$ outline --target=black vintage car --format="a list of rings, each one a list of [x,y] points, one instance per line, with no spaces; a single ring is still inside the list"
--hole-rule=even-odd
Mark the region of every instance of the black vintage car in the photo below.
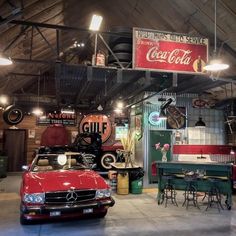
[[[117,155],[117,150],[122,149],[122,145],[102,145],[102,141],[101,136],[99,133],[82,133],[77,135],[74,141],[71,145],[65,146],[57,146],[47,147],[43,146],[39,147],[39,148],[36,153],[40,154],[49,153],[62,153],[71,151],[76,152],[80,152],[85,153],[85,157],[91,166],[95,164],[97,169],[103,170],[107,170],[111,169],[111,167],[110,163],[112,163],[116,162],[119,157],[119,161],[123,161],[123,157]]]

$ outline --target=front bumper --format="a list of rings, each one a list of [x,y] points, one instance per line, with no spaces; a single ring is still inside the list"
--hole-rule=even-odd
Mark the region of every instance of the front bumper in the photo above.
[[[60,212],[60,217],[64,217],[72,215],[83,215],[83,210],[86,209],[91,209],[92,207],[94,214],[98,213],[103,212],[108,208],[114,206],[115,202],[113,198],[109,198],[109,199],[100,200],[87,202],[88,203],[74,204],[57,205],[53,205],[31,206],[22,204],[21,207],[21,214],[27,219],[35,219],[52,218],[50,215],[51,212],[56,212],[54,211]]]

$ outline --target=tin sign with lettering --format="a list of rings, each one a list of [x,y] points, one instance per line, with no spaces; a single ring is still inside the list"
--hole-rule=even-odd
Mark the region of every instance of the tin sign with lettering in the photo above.
[[[101,114],[95,115],[97,114],[93,114],[85,116],[84,116],[80,123],[79,127],[80,133],[88,132],[91,133],[98,133],[101,135],[103,144],[104,143],[108,140],[110,136],[112,131],[112,127],[109,119],[108,116],[104,115],[99,115]]]
[[[208,60],[208,39],[201,37],[195,37],[187,35],[160,31],[137,28],[133,28],[133,69],[148,69],[153,70],[170,72],[189,73],[204,73],[203,68]]]

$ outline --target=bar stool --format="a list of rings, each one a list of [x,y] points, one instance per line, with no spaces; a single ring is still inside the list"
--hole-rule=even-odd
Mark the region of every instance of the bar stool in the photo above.
[[[195,175],[185,175],[184,179],[186,182],[186,186],[184,194],[184,201],[182,205],[183,206],[187,205],[186,206],[186,209],[188,209],[189,203],[192,202],[193,202],[193,206],[197,207],[199,210],[200,208],[198,204],[197,197],[197,188],[196,184],[197,178]]]
[[[160,204],[162,204],[165,200],[165,207],[167,207],[167,203],[169,199],[170,200],[172,204],[176,205],[177,207],[178,205],[176,201],[176,195],[177,195],[174,184],[171,184],[171,180],[174,179],[174,176],[170,175],[164,175],[163,174],[162,179],[167,182],[166,183],[163,190],[162,196],[162,200]]]
[[[224,209],[221,203],[221,195],[219,185],[219,183],[222,181],[218,178],[208,178],[208,180],[210,183],[210,188],[208,192],[207,193],[208,197],[208,201],[206,209],[206,211],[207,211],[209,207],[210,209],[215,203],[217,207],[219,212],[220,212],[220,209]]]

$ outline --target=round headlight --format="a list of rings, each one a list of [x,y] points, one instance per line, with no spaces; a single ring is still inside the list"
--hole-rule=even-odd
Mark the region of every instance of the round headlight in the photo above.
[[[97,190],[96,193],[96,198],[104,198],[112,196],[111,195],[111,193],[109,189],[99,189],[101,190]]]
[[[45,197],[44,193],[34,193],[32,194],[25,194],[23,200],[24,202],[29,203],[44,203],[44,197],[45,199],[44,195]]]

